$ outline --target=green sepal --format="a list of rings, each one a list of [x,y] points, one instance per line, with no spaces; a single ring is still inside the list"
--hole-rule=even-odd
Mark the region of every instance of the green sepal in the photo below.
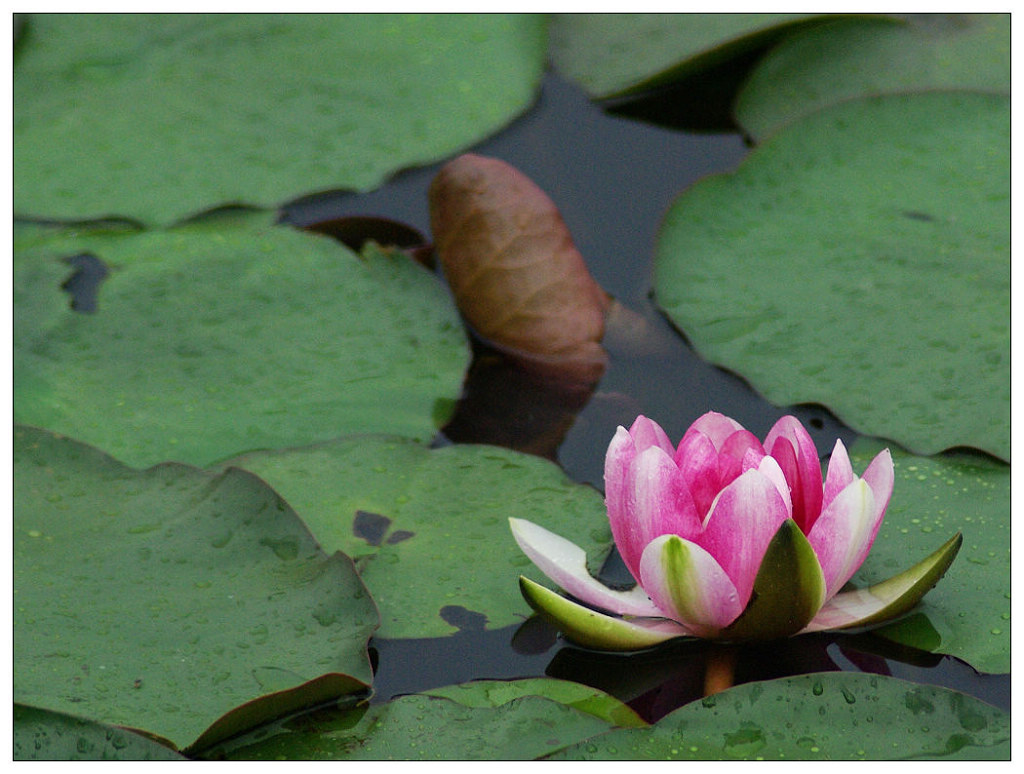
[[[628,619],[607,615],[583,606],[521,575],[519,581],[521,592],[530,606],[554,625],[569,639],[581,645],[599,650],[632,651],[648,648],[673,638],[689,635],[683,627],[667,619]]]
[[[824,576],[816,554],[803,533],[793,519],[786,519],[772,538],[757,573],[750,599],[745,609],[735,621],[720,632],[719,638],[731,640],[768,640],[788,637],[801,631],[812,620],[823,604],[826,592]]]
[[[866,626],[886,622],[911,610],[942,577],[951,565],[963,542],[962,534],[958,532],[929,556],[898,575],[868,587],[838,594],[829,601],[806,628],[807,632],[842,629]]]

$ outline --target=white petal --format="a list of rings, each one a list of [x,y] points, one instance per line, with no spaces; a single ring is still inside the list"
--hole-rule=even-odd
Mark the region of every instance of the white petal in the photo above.
[[[628,591],[617,591],[609,588],[591,576],[586,567],[586,554],[582,549],[570,541],[527,520],[510,518],[509,522],[514,537],[522,550],[543,573],[568,593],[589,604],[617,614],[651,617],[665,617],[664,613],[658,609],[639,585]]]

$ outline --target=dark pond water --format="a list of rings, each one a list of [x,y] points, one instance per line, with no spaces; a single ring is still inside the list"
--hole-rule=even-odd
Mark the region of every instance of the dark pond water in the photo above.
[[[733,170],[750,151],[739,133],[683,131],[606,113],[572,85],[549,74],[537,104],[509,128],[471,150],[505,160],[532,178],[556,202],[594,276],[604,289],[637,314],[644,333],[638,339],[605,341],[611,360],[604,377],[593,392],[562,388],[530,376],[487,349],[479,350],[455,416],[434,443],[494,443],[555,459],[574,480],[601,488],[604,453],[616,425],[629,425],[640,412],[657,420],[676,439],[697,416],[711,409],[728,414],[761,438],[782,414],[799,416],[820,448],[830,448],[838,436],[848,445],[857,437],[820,406],[776,407],[766,402],[738,377],[701,360],[652,305],[650,269],[655,237],[661,218],[675,196],[703,176]],[[649,720],[702,696],[708,645],[698,642],[671,643],[646,653],[627,655],[598,654],[565,643],[543,622],[534,618],[517,627],[485,632],[482,615],[448,611],[460,633],[444,639],[371,641],[376,667],[373,702],[432,687],[481,678],[560,677],[601,688],[629,703]],[[980,675],[958,660],[903,648],[880,637],[864,634],[807,636],[737,651],[735,679],[740,682],[818,671],[865,671],[958,689],[1009,711],[1010,675]],[[352,216],[389,219],[430,236],[426,189],[439,166],[404,172],[384,188],[368,194],[323,194],[288,205],[283,218],[298,225],[313,225]],[[684,112],[669,92],[647,105],[622,111],[650,118],[668,110],[667,124],[715,125],[716,117]],[[415,244],[417,238],[403,227],[388,234],[370,223],[379,240]],[[622,567],[612,564],[604,569],[609,578],[621,577]]]

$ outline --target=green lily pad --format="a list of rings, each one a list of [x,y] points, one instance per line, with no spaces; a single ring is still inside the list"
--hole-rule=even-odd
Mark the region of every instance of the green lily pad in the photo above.
[[[474,707],[498,707],[525,696],[540,696],[572,707],[602,719],[613,725],[623,727],[644,727],[648,725],[633,709],[601,690],[570,681],[550,678],[525,678],[511,681],[495,680],[479,680],[423,691],[424,695],[447,698],[465,706]]]
[[[964,534],[959,555],[940,582],[922,600],[911,617],[873,630],[878,634],[924,650],[953,655],[982,672],[1001,673],[1010,672],[1010,467],[977,455],[962,453],[930,457],[919,457],[891,448],[895,469],[895,486],[890,504],[867,561],[851,581],[860,588],[882,580],[905,567],[909,559],[923,558],[956,531]],[[882,446],[878,442],[861,439],[852,446],[849,454],[855,470],[862,470]]]
[[[596,561],[607,554],[612,542],[601,494],[589,487],[573,483],[555,464],[539,458],[496,447],[463,445],[432,449],[408,439],[356,436],[312,447],[250,453],[227,463],[260,475],[295,508],[326,551],[341,550],[352,557],[381,612],[381,638],[437,637],[453,634],[467,611],[485,616],[485,629],[500,628],[519,622],[531,613],[519,594],[518,577],[531,563],[514,542],[508,524],[509,517],[527,517],[558,533],[571,535]]]
[[[61,713],[15,704],[13,714],[13,760],[111,760],[130,761],[157,760],[184,760],[183,756],[163,744],[125,729],[93,722]]]
[[[816,401],[827,406],[846,424],[865,435],[890,438],[918,453],[931,454],[955,446],[972,446],[1009,459],[1009,99],[996,95],[938,92],[852,100],[817,112],[773,135],[733,173],[704,179],[675,200],[659,232],[654,280],[658,303],[705,358],[740,374],[777,406]]]
[[[588,14],[555,14],[550,25],[551,55],[554,66],[567,77],[579,83],[591,97],[603,98],[627,95],[690,76],[744,53],[766,47],[786,34],[808,23],[820,23],[822,17],[817,15],[776,13],[700,14]]]
[[[959,88],[1010,92],[1010,26],[1008,14],[920,14],[909,17],[904,23],[878,18],[846,18],[797,32],[779,43],[760,61],[737,96],[734,112],[738,122],[752,138],[763,138],[782,125],[823,106],[851,98],[891,92],[949,88]]]
[[[549,756],[561,760],[621,760],[652,759],[689,760],[883,760],[906,759],[966,760],[1008,760],[1010,751],[1010,717],[1001,710],[958,692],[875,675],[842,672],[804,675],[741,685],[677,709],[649,728],[613,730]]]
[[[406,256],[369,246],[361,259],[333,240],[269,223],[265,216],[210,219],[157,232],[20,229],[15,260],[15,366],[14,411],[16,421],[43,427],[94,444],[135,468],[170,460],[203,466],[250,449],[306,444],[351,432],[389,432],[430,439],[446,418],[459,394],[470,354],[456,309],[437,279]],[[95,256],[107,267],[92,314],[73,311],[62,285],[74,271],[63,259],[85,253]]]
[[[370,190],[399,169],[440,160],[502,128],[532,102],[546,61],[545,19],[536,15],[456,14],[418,15],[368,14],[233,15],[42,14],[33,16],[15,63],[15,210],[18,214],[68,219],[119,215],[161,225],[225,202],[270,206],[302,194],[333,188]]]
[[[323,712],[280,725],[258,739],[241,739],[212,752],[210,757],[244,760],[526,760],[542,757],[611,728],[609,723],[584,711],[538,696],[524,696],[495,707],[470,706],[445,698],[422,695],[397,697],[385,704]]]
[[[170,463],[143,471],[132,470],[90,447],[32,427],[15,430],[14,471],[14,699],[34,707],[147,731],[180,746],[201,746],[298,708],[324,702],[372,679],[366,645],[378,622],[376,610],[347,556],[326,556],[286,502],[253,475],[235,469],[217,475]]]

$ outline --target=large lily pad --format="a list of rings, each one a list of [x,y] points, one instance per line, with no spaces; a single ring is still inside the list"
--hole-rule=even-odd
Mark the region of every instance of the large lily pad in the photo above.
[[[261,481],[245,471],[232,470],[216,475],[172,463],[141,471],[132,470],[90,447],[34,428],[20,427],[15,430],[14,611],[14,699],[23,704],[103,722],[142,729],[181,747],[206,744],[295,709],[327,700],[371,680],[366,644],[378,622],[376,610],[347,556],[326,556],[293,511]]]
[[[85,720],[68,715],[15,704],[13,715],[13,759],[18,760],[119,760],[123,761],[158,760],[184,760],[183,756],[163,744],[125,729]]]
[[[446,418],[459,393],[470,355],[458,315],[444,289],[432,275],[403,255],[368,247],[362,260],[333,240],[250,218],[215,219],[165,230],[101,232],[62,230],[52,233],[29,229],[18,242],[15,261],[15,373],[14,410],[16,421],[43,427],[86,441],[139,468],[169,459],[202,466],[250,449],[310,443],[350,432],[391,432],[429,439]],[[94,313],[72,311],[62,285],[74,271],[63,259],[84,253],[100,258],[109,274],[99,287]]]
[[[859,433],[893,439],[917,453],[930,454],[955,446],[972,446],[1009,459],[1009,100],[1001,96],[962,92],[897,95],[851,101],[817,112],[773,135],[733,173],[703,180],[672,204],[659,236],[655,272],[657,301],[705,358],[739,373],[775,405],[822,402]]]
[[[551,759],[626,760],[646,759],[695,760],[881,760],[908,759],[973,760],[982,759],[1009,760],[1010,750],[1010,715],[976,699],[951,690],[862,673],[831,673],[806,675],[738,686],[675,710],[650,728],[614,730],[552,755]]]
[[[298,195],[330,188],[370,189],[398,169],[443,158],[501,128],[530,104],[544,68],[546,44],[545,20],[531,15],[250,14],[186,15],[57,14],[32,16],[15,64],[15,210],[19,215],[77,218],[117,215],[163,224],[220,203],[275,204]]]
[[[882,93],[945,88],[959,88],[1010,92],[1010,23],[1008,14],[917,14],[900,23],[880,18],[846,18],[800,31],[780,42],[759,62],[736,98],[735,118],[751,137],[762,138],[789,120],[845,99]]]
[[[611,724],[589,713],[540,696],[526,696],[495,706],[470,706],[445,698],[421,695],[411,695],[397,698],[385,704],[353,708],[297,718],[264,734],[258,740],[251,737],[210,752],[212,757],[240,760],[525,760],[539,758],[609,729]]]
[[[447,636],[472,621],[488,629],[508,626],[526,618],[531,611],[520,595],[517,578],[530,563],[516,544],[509,529],[509,517],[529,518],[573,538],[597,560],[611,547],[611,537],[601,495],[590,487],[575,484],[555,465],[539,458],[491,446],[451,446],[433,450],[407,439],[357,436],[313,447],[251,453],[229,462],[260,475],[296,509],[326,551],[341,550],[355,559],[361,576],[381,610],[380,636],[390,638]]]
[[[868,559],[852,581],[862,587],[882,580],[908,564],[908,560],[922,558],[959,530],[965,539],[958,557],[936,587],[928,593],[909,618],[874,631],[920,649],[957,656],[981,672],[1010,672],[1010,468],[977,455],[957,454],[920,458],[892,448],[896,477],[892,499]],[[855,470],[863,470],[881,446],[876,441],[860,440],[849,450]]]
[[[442,687],[422,692],[427,695],[443,697],[471,707],[498,707],[525,696],[541,696],[571,706],[605,720],[613,725],[623,727],[644,727],[649,725],[628,706],[601,690],[570,681],[544,677],[513,680],[479,680]]]
[[[819,22],[822,17],[807,14],[761,13],[722,14],[561,14],[553,17],[550,28],[552,61],[558,70],[581,85],[593,97],[601,98],[626,95],[689,76],[747,52],[763,48],[802,25]]]

